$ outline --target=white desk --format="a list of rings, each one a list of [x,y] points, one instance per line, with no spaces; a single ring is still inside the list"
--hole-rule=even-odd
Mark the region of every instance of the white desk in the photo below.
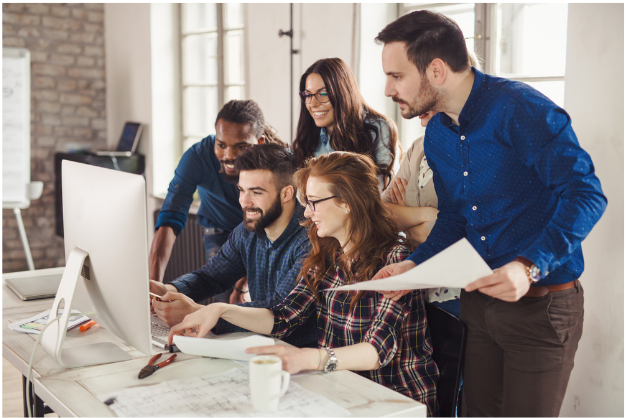
[[[34,362],[32,375],[35,393],[60,416],[116,416],[111,409],[97,399],[97,395],[140,385],[151,385],[159,382],[222,372],[235,367],[244,367],[237,362],[179,354],[175,362],[142,381],[137,378],[138,372],[150,359],[104,329],[92,328],[82,333],[77,329],[69,331],[66,338],[66,345],[75,346],[102,341],[113,341],[134,357],[130,361],[72,369],[63,369],[39,347]],[[331,399],[341,407],[346,409],[354,416],[426,416],[426,406],[416,401],[349,371],[341,371],[328,374],[317,372],[300,373],[292,376],[292,380],[307,389]],[[52,307],[53,299],[23,302],[3,283],[3,356],[25,376],[27,372],[28,363],[35,341],[36,335],[13,332],[8,327],[9,323],[29,317]]]

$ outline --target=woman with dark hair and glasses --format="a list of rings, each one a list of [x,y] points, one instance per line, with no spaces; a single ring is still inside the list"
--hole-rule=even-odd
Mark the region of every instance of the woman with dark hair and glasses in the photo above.
[[[364,101],[352,71],[344,61],[338,58],[329,58],[316,61],[301,77],[300,86],[301,110],[295,139],[293,143],[293,150],[297,165],[301,168],[306,159],[335,151],[350,151],[370,156],[375,163],[380,181],[380,189],[384,188],[392,178],[392,168],[395,160],[398,137],[396,125],[391,119],[375,111]]]
[[[300,348],[283,345],[249,348],[247,353],[272,354],[281,357],[283,368],[291,374],[306,370],[350,370],[427,405],[429,416],[437,414],[436,388],[439,372],[432,358],[433,349],[426,320],[423,298],[419,289],[396,299],[385,298],[377,291],[333,291],[340,286],[370,280],[381,268],[405,259],[413,247],[396,232],[391,214],[380,198],[376,166],[368,156],[347,152],[335,152],[307,160],[304,167],[295,173],[294,182],[299,201],[306,206],[305,214],[312,250],[304,260],[297,286],[282,302],[269,309],[214,303],[189,315],[171,331],[170,344],[174,334],[202,337],[212,329],[220,318],[254,332],[284,338],[303,326],[312,315],[318,319],[318,348]]]

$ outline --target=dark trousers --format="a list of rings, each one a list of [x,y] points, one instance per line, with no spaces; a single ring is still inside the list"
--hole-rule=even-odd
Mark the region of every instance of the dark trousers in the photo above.
[[[574,363],[574,358],[583,329],[583,289],[577,279],[575,288],[549,293],[542,297],[524,297],[516,302],[505,302],[488,296],[476,291],[469,293],[461,290],[461,320],[469,326],[465,360],[463,392],[469,416],[558,416]]]

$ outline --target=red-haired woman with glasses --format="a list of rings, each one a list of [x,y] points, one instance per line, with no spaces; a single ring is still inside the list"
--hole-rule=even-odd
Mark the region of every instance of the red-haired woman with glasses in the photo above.
[[[297,164],[300,168],[306,159],[335,151],[349,151],[370,156],[375,163],[380,180],[380,189],[387,185],[392,177],[392,170],[396,156],[396,149],[398,140],[397,127],[391,119],[375,111],[364,101],[352,71],[344,61],[338,58],[320,59],[307,69],[300,79],[300,87],[301,108],[293,150]]]
[[[283,368],[291,373],[307,370],[351,370],[400,393],[426,404],[430,415],[437,413],[436,390],[438,370],[431,356],[432,346],[426,321],[423,297],[418,289],[395,300],[384,298],[380,293],[373,291],[348,292],[344,291],[328,291],[343,285],[370,280],[381,268],[405,259],[412,251],[405,240],[397,235],[390,212],[382,202],[379,193],[376,167],[369,157],[347,152],[335,152],[307,160],[303,168],[296,172],[294,181],[300,201],[304,204],[312,250],[305,260],[297,286],[281,303],[269,309],[250,308],[233,305],[214,303],[188,316],[178,325],[172,328],[171,339],[175,333],[201,337],[211,330],[220,318],[257,333],[283,338],[305,323],[311,315],[316,315],[318,322],[318,348],[299,348],[281,345],[250,348],[249,353],[277,355],[282,358]]]

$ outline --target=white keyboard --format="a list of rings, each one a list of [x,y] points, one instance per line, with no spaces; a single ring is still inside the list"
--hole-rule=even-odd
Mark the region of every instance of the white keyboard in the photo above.
[[[170,328],[166,326],[161,325],[151,321],[151,333],[152,339],[159,342],[164,344],[163,345],[167,344],[170,332]]]

